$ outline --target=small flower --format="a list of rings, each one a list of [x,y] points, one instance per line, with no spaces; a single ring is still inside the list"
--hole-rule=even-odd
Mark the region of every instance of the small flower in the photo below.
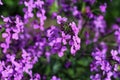
[[[116,50],[111,50],[112,58],[117,61],[119,62],[120,61],[120,57],[118,55],[118,51]]]
[[[105,30],[106,25],[104,19],[105,18],[101,15],[97,17],[96,17],[94,21],[93,22],[95,27],[94,30],[95,28],[97,32],[100,31],[100,32],[104,32]]]
[[[79,29],[76,25],[75,22],[71,22],[73,23],[70,23],[70,25],[74,33],[74,35],[78,35],[79,31]]]
[[[58,51],[58,56],[61,57],[65,54],[63,53],[68,49],[64,46],[63,46],[60,51],[59,53]]]
[[[67,21],[67,18],[65,17],[62,18],[62,17],[58,15],[57,18],[57,23],[59,24],[63,23]]]
[[[61,33],[62,37],[62,41],[65,46],[67,44],[67,40],[68,40],[72,37],[68,34],[66,34],[63,32]]]
[[[96,74],[89,77],[93,80],[101,80],[101,78],[100,74]]]
[[[60,80],[62,79],[55,77],[57,76],[51,76],[53,77],[49,80]]]
[[[105,13],[106,12],[107,4],[106,3],[102,5],[99,6],[101,7],[99,7],[101,12]]]
[[[2,1],[0,0],[0,5],[3,5]]]
[[[12,38],[16,40],[20,39],[19,38],[17,33],[13,33],[15,34],[12,34]]]
[[[75,55],[76,51],[78,51],[80,48],[81,39],[77,36],[73,36],[71,44],[71,54]]]

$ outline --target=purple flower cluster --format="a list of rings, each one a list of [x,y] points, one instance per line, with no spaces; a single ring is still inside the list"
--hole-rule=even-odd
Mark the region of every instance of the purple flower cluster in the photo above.
[[[3,20],[4,23],[5,24],[1,25],[2,36],[2,40],[0,44],[2,54],[2,58],[0,60],[0,78],[4,80],[13,80],[11,79],[18,80],[22,80],[23,77],[24,79],[24,73],[26,73],[30,76],[30,80],[40,80],[40,75],[36,73],[33,76],[32,69],[34,65],[38,60],[41,56],[41,55],[45,55],[48,60],[52,54],[58,54],[59,58],[60,57],[64,56],[64,52],[67,51],[68,45],[70,45],[71,54],[75,55],[76,51],[78,51],[80,48],[80,39],[78,36],[79,30],[75,23],[73,22],[69,23],[69,29],[67,34],[64,26],[59,27],[59,26],[52,25],[48,28],[45,29],[44,27],[44,23],[46,19],[45,12],[45,10],[43,6],[44,5],[44,1],[40,0],[35,1],[31,0],[27,1],[28,0],[24,1],[21,1],[21,3],[25,5],[25,8],[23,9],[24,13],[24,17],[18,16],[18,15],[14,17],[13,16],[7,17],[1,16]],[[67,18],[65,17],[61,17],[59,14],[56,18],[58,24],[61,25],[65,25],[67,21]],[[53,76],[51,80],[61,80]],[[36,13],[33,13],[33,10],[37,9],[38,9]],[[33,19],[32,21],[29,19]],[[37,17],[36,18],[36,19],[33,18]],[[36,14],[35,16],[33,15]],[[76,32],[77,30],[77,34]]]
[[[0,25],[0,38],[1,36],[0,45],[0,79],[3,80],[26,80],[25,74],[29,75],[29,79],[32,80],[40,80],[42,79],[40,74],[36,73],[34,74],[32,70],[34,66],[38,61],[41,56],[45,56],[48,61],[50,61],[51,54],[52,55],[56,54],[60,57],[63,57],[65,53],[69,50],[70,54],[74,56],[75,56],[78,51],[81,51],[80,55],[83,52],[86,52],[88,48],[86,46],[93,44],[93,46],[91,49],[92,52],[89,53],[93,60],[90,66],[92,74],[91,73],[90,79],[95,80],[112,80],[112,78],[118,78],[120,73],[119,71],[120,61],[120,30],[119,25],[115,24],[112,26],[113,28],[109,30],[107,30],[107,26],[106,22],[104,18],[107,6],[107,3],[102,4],[98,7],[100,14],[96,15],[90,6],[93,5],[98,1],[94,0],[83,0],[83,5],[81,9],[78,9],[77,5],[76,5],[79,0],[46,0],[20,0],[20,5],[24,5],[23,12],[24,12],[24,16],[20,16],[20,15],[5,17],[2,15],[1,17],[4,23]],[[55,4],[53,3],[57,3],[59,7],[58,12],[52,12],[52,16],[51,14],[50,19],[56,22],[53,24],[47,25],[50,27],[46,27],[46,23],[47,23],[49,17],[47,15],[52,4]],[[111,40],[103,40],[106,38],[106,34],[108,36],[111,34],[113,34],[115,45],[112,45],[113,49],[109,49],[109,43],[107,43],[107,41],[109,42]],[[55,76],[52,76],[50,80],[63,80]],[[71,64],[69,61],[66,66],[68,68]],[[1,1],[1,0],[0,1],[0,5],[4,5]],[[88,3],[91,4],[87,6],[84,5]],[[85,49],[83,48],[86,47]]]
[[[91,71],[94,71],[96,73],[90,76],[92,77],[89,77],[93,80],[97,80],[95,79],[100,80],[111,80],[112,77],[117,78],[119,77],[119,67],[120,59],[119,52],[116,50],[111,50],[110,55],[111,53],[111,56],[107,56],[106,53],[107,53],[105,49],[99,50],[100,49],[95,49],[97,50],[93,52],[92,55],[94,58],[94,59],[91,65],[90,64],[91,68]]]

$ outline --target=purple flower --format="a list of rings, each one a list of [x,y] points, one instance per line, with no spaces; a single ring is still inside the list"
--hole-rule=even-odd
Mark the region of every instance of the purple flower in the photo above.
[[[104,79],[106,80],[111,80],[111,78],[113,74],[113,72],[108,72],[107,74],[107,78]]]
[[[99,6],[101,7],[99,7],[101,12],[105,13],[106,12],[107,4],[106,3],[102,5]]]
[[[27,3],[25,0],[24,4],[26,4],[24,5],[28,7],[28,12],[32,12],[33,8],[35,8],[35,5],[33,0],[29,0]]]
[[[101,14],[100,16],[96,17],[93,23],[94,23],[96,30],[97,31],[104,32],[105,30],[106,24],[105,23],[104,18]]]
[[[35,3],[36,6],[40,8],[42,8],[42,7],[44,4],[44,2],[40,0],[37,0]]]
[[[81,41],[79,37],[77,36],[73,36],[72,40],[73,39],[74,40],[70,43],[71,45],[71,54],[75,55],[76,51],[78,51],[80,49],[80,45]]]
[[[61,33],[62,37],[62,41],[65,46],[67,44],[67,40],[68,40],[72,37],[68,34],[66,34],[63,32]]]
[[[0,72],[2,72],[5,65],[4,61],[0,61]]]
[[[90,76],[91,79],[94,80],[101,80],[101,78],[100,74],[98,74]]]
[[[57,23],[59,24],[63,23],[67,21],[67,18],[66,17],[62,17],[58,15],[57,18]]]
[[[120,57],[118,55],[118,51],[116,50],[111,50],[112,58],[117,61],[119,62],[120,61]]]
[[[68,49],[64,46],[63,46],[60,51],[59,53],[58,51],[58,56],[61,57],[65,54],[63,53]]]
[[[2,1],[0,0],[0,5],[3,5]]]
[[[92,55],[97,61],[101,61],[105,59],[106,57],[106,50],[99,51],[101,50],[97,49],[96,50],[95,52],[92,52]],[[101,63],[102,62],[100,62],[100,63]]]
[[[55,77],[57,76],[51,76],[53,77],[49,80],[60,80],[62,79]]]
[[[78,35],[79,31],[79,29],[76,25],[75,22],[71,22],[73,23],[70,23],[70,25],[75,35]]]
[[[39,74],[38,73],[34,74],[34,76],[29,80],[41,80],[41,78]]]
[[[120,43],[120,28],[118,28],[115,32],[114,34],[116,39],[116,41],[119,45]]]
[[[81,15],[80,10],[79,12],[76,6],[73,6],[75,7],[71,10],[74,17],[75,15],[76,18],[80,18]]]
[[[12,33],[12,38],[16,40],[18,40],[18,35],[19,34],[15,33],[13,35]]]

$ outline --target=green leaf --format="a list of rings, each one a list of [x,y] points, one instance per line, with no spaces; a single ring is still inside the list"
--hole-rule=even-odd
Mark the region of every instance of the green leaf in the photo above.
[[[58,12],[58,5],[57,1],[55,1],[50,8],[50,14],[52,14],[54,12]]]

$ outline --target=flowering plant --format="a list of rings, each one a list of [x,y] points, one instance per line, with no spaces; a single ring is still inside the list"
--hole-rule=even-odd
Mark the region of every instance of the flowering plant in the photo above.
[[[1,16],[0,16],[2,20],[0,26],[0,79],[3,80],[85,80],[89,79],[94,80],[105,80],[120,79],[119,75],[120,75],[120,36],[119,18],[115,20],[117,22],[110,25],[107,24],[106,15],[107,10],[109,7],[109,3],[113,1],[109,1],[87,0],[18,0],[17,6],[22,7],[20,10],[23,13],[17,13],[13,15],[6,16],[2,14]],[[4,7],[6,4],[6,2],[0,0],[0,7]]]

